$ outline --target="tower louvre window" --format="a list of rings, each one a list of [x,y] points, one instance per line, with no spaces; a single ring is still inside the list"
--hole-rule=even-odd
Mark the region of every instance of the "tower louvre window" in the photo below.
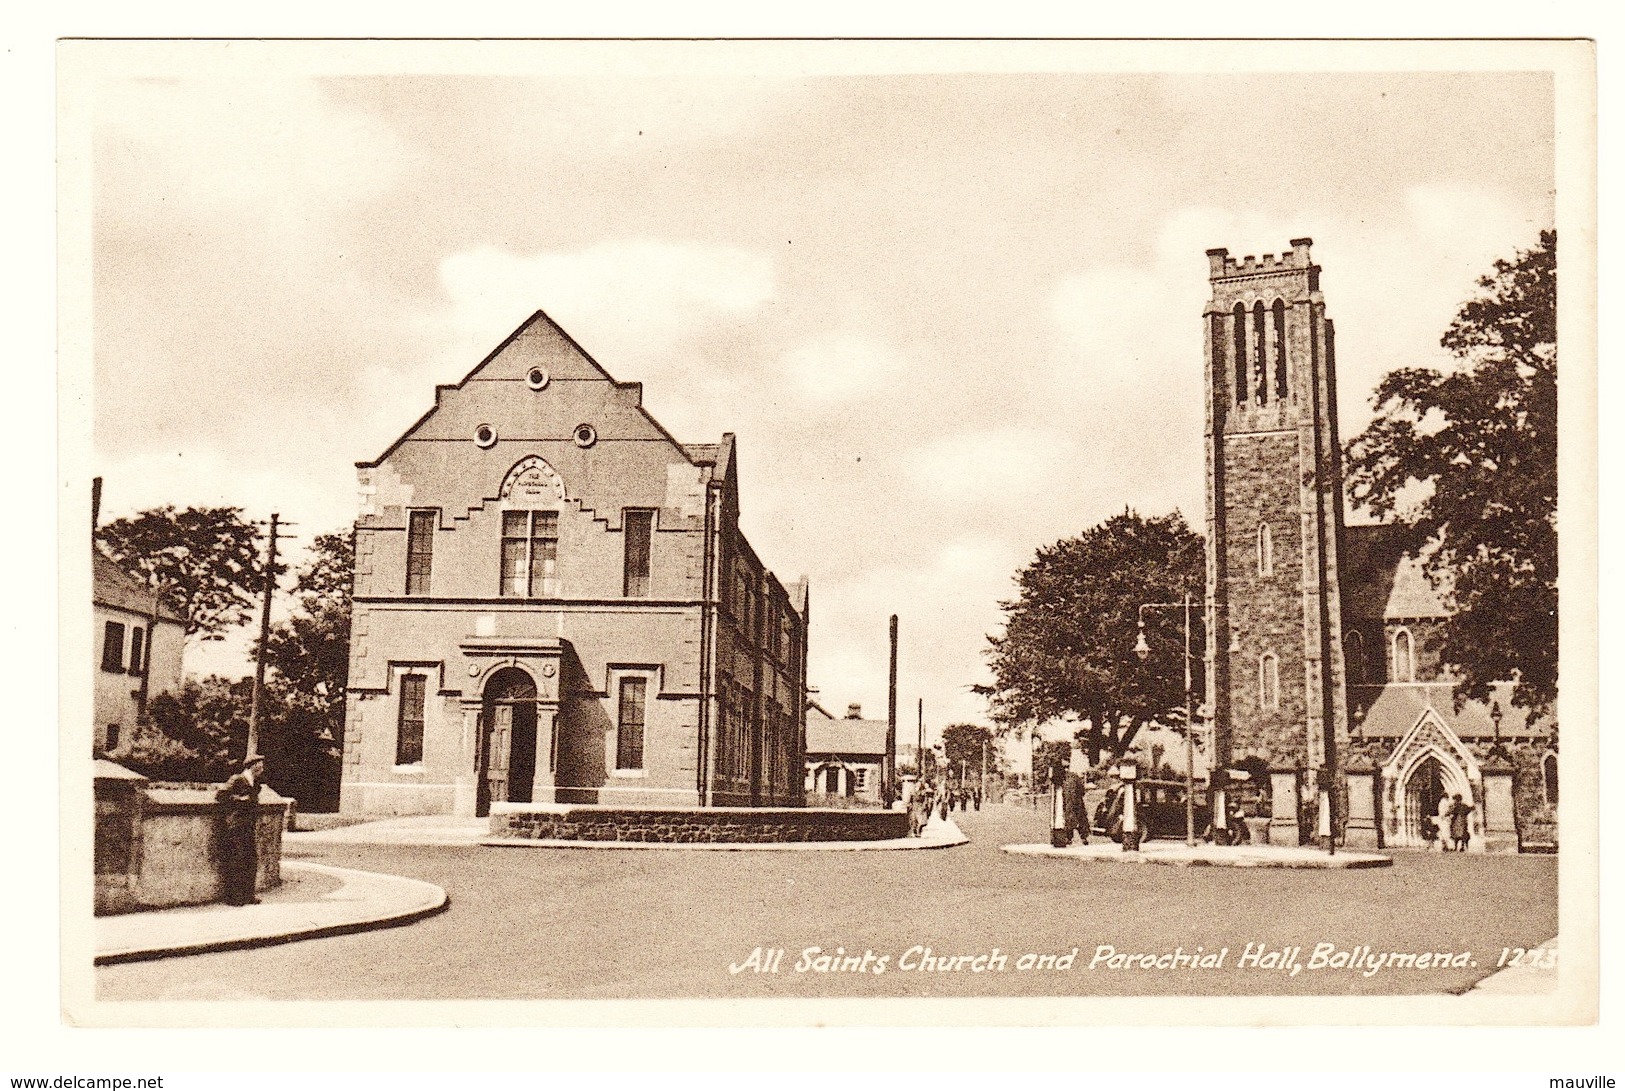
[[[1275,395],[1278,400],[1284,400],[1288,394],[1287,348],[1285,326],[1285,308],[1282,299],[1276,299],[1272,307],[1273,328],[1275,349],[1274,367]]]
[[[1239,406],[1247,402],[1248,379],[1246,327],[1246,312],[1242,304],[1237,302],[1232,310],[1232,350],[1234,370],[1234,389],[1235,403]]]
[[[1254,343],[1253,374],[1256,405],[1263,406],[1267,403],[1268,393],[1268,381],[1266,361],[1266,330],[1264,305],[1262,300],[1255,302],[1253,309],[1253,327]]]
[[[1259,525],[1256,534],[1257,572],[1259,576],[1264,577],[1273,575],[1273,550],[1272,535],[1270,525],[1266,522]]]

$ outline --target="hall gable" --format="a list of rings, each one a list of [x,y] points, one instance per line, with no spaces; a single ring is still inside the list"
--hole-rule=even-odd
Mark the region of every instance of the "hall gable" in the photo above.
[[[460,519],[496,501],[513,468],[529,458],[546,465],[572,500],[618,528],[624,508],[657,508],[688,519],[698,515],[711,467],[690,455],[642,406],[642,383],[617,381],[544,313],[538,311],[457,383],[437,386],[434,405],[375,460],[357,463],[362,519],[396,525],[408,508],[439,508],[445,520]]]

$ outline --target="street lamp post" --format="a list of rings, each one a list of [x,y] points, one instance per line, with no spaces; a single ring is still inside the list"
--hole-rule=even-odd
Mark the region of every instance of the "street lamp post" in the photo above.
[[[1191,621],[1192,597],[1188,591],[1181,603],[1146,603],[1139,607],[1137,640],[1134,651],[1143,661],[1149,656],[1150,648],[1145,638],[1144,613],[1147,609],[1180,608],[1184,612],[1184,672],[1186,755],[1186,837],[1188,846],[1195,846],[1194,789],[1194,748],[1193,689],[1191,666]]]

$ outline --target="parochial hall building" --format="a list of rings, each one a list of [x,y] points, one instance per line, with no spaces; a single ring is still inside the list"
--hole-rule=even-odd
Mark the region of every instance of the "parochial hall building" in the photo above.
[[[437,388],[434,406],[375,461],[358,463],[360,493],[341,809],[347,812],[485,814],[493,802],[784,806],[802,802],[808,599],[805,580],[786,586],[763,565],[739,530],[739,480],[734,436],[703,446],[678,442],[642,406],[642,384],[616,381],[548,317],[538,311],[459,383]]]

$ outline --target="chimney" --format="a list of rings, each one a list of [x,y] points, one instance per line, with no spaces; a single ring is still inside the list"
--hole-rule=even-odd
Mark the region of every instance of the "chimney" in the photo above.
[[[846,718],[851,719],[861,719],[861,703],[850,703],[847,707]]]

